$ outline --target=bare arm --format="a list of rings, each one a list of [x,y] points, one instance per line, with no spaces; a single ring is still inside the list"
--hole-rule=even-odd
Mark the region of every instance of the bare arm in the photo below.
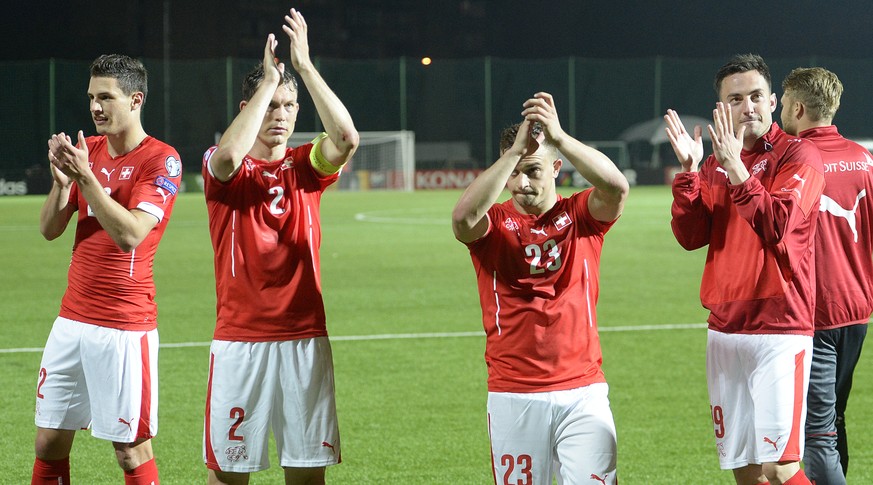
[[[564,132],[560,125],[552,96],[547,93],[540,92],[524,103],[524,109],[522,113],[528,121],[541,123],[546,137],[560,152],[564,154],[580,174],[595,187],[589,199],[588,206],[590,213],[597,221],[611,222],[621,215],[624,203],[629,193],[629,185],[625,177],[610,159],[601,152],[583,143]]]
[[[116,202],[103,188],[89,167],[88,150],[83,133],[78,131],[78,147],[72,144],[72,140],[64,133],[53,135],[52,139],[56,147],[54,151],[50,150],[50,159],[54,168],[58,170],[64,177],[75,182],[87,202],[88,206],[103,228],[122,251],[129,252],[136,248],[158,222],[157,218],[137,209],[129,210]],[[57,195],[50,194],[42,211],[41,226],[44,235],[47,233],[55,237],[64,231],[57,232],[66,212],[66,220],[63,224],[64,229],[72,213],[71,208],[59,209],[64,191],[69,196],[69,186],[65,189],[61,189],[56,176],[52,192]]]
[[[328,136],[320,145],[322,154],[328,163],[336,167],[340,167],[350,160],[359,144],[359,135],[348,111],[341,101],[330,88],[315,68],[310,58],[308,42],[308,27],[302,15],[296,9],[290,9],[290,15],[285,16],[286,25],[282,27],[290,39],[291,63],[300,76],[311,96],[322,123]]]
[[[512,147],[501,155],[497,161],[479,175],[466,189],[455,206],[452,213],[452,226],[455,237],[460,241],[466,243],[474,241],[482,237],[488,229],[488,222],[485,216],[488,210],[495,202],[503,190],[510,176],[523,156],[536,151],[538,145],[531,135],[531,123],[525,120],[519,128],[516,138]]]
[[[277,64],[274,57],[275,48],[278,43],[273,34],[269,34],[264,50],[263,65],[265,74],[263,79],[251,99],[241,106],[241,111],[223,134],[215,151],[209,161],[213,175],[220,181],[227,181],[237,172],[244,158],[254,145],[268,108],[273,96],[283,77],[284,63]]]

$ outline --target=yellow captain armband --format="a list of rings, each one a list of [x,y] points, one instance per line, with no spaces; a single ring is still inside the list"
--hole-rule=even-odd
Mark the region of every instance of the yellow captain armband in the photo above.
[[[332,164],[326,160],[322,152],[321,145],[323,140],[327,138],[327,133],[322,133],[310,142],[314,145],[309,156],[311,166],[318,172],[325,175],[331,175],[340,171],[345,164],[337,166]]]

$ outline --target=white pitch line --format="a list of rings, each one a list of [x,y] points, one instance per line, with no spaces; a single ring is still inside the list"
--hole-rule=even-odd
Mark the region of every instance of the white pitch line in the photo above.
[[[473,331],[467,332],[421,333],[406,333],[347,336],[331,336],[330,341],[360,341],[410,339],[451,338],[481,337],[485,335],[484,331]],[[617,332],[697,329],[707,328],[707,323],[692,323],[687,324],[642,325],[634,326],[601,327],[598,332]],[[182,342],[178,343],[168,343],[160,344],[160,348],[208,347],[212,342]],[[27,353],[42,352],[44,348],[10,348],[8,349],[0,349],[0,354],[7,353]]]

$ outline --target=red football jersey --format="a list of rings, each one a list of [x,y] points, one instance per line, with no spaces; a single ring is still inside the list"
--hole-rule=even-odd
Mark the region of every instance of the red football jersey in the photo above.
[[[140,209],[156,217],[160,221],[133,251],[125,253],[117,246],[92,213],[76,184],[71,185],[70,202],[79,212],[66,293],[62,299],[60,316],[81,322],[128,330],[150,330],[156,327],[157,310],[153,277],[153,263],[159,242],[168,224],[181,178],[182,166],[177,152],[170,146],[152,137],[146,137],[138,147],[126,154],[113,158],[108,154],[106,136],[86,137],[91,168],[102,185],[115,201],[129,209]]]
[[[868,322],[873,309],[873,236],[870,224],[873,219],[873,159],[865,148],[842,137],[834,125],[804,130],[799,136],[814,142],[821,152],[826,184],[822,195],[816,237],[816,252],[817,290],[815,320],[816,329],[824,329]]]
[[[688,251],[709,245],[700,292],[702,305],[710,310],[709,328],[728,333],[782,333],[812,335],[814,306],[814,237],[820,197],[824,183],[823,169],[819,152],[811,142],[790,136],[773,123],[768,133],[759,139],[753,150],[743,150],[741,157],[751,176],[743,184],[731,185],[726,172],[711,155],[696,173],[679,173],[673,181],[672,229],[677,240]]]
[[[229,181],[222,183],[210,175],[209,160],[217,147],[210,148],[204,155],[203,172],[211,238],[213,243],[217,301],[217,321],[214,338],[220,340],[243,341],[277,341],[327,336],[320,282],[319,250],[321,241],[320,202],[324,190],[338,179],[339,173],[321,178],[311,166],[310,157],[314,145],[306,144],[296,148],[288,148],[283,159],[275,161],[256,160],[246,155],[239,170]]]
[[[599,264],[604,235],[613,224],[596,221],[587,209],[591,189],[560,199],[552,209],[539,216],[522,214],[516,210],[511,200],[493,206],[488,210],[489,228],[485,236],[468,244],[476,274],[485,331],[487,335],[485,357],[488,370],[488,389],[492,392],[539,392],[570,389],[605,381],[601,366],[602,358],[597,328],[595,309],[599,293]]]

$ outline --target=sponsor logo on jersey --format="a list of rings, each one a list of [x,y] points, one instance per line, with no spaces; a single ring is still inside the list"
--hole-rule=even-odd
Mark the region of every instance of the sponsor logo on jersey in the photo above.
[[[563,229],[572,224],[572,221],[566,211],[553,218],[553,222],[555,226],[559,231]]]
[[[164,176],[158,176],[155,180],[154,184],[160,188],[164,189],[171,194],[174,195],[177,193],[178,188],[171,180]]]
[[[241,444],[236,446],[230,447],[225,450],[225,454],[226,458],[229,462],[237,462],[241,459],[244,460],[248,460],[247,448],[245,444]]]
[[[727,171],[721,167],[718,167],[715,169],[717,173],[718,172],[723,173],[726,178],[729,178],[729,175]]]
[[[860,200],[866,196],[866,189],[862,189],[855,198],[855,203],[851,210],[843,208],[840,204],[826,195],[821,194],[819,211],[828,213],[836,217],[845,218],[853,234],[855,243],[858,243],[858,233],[856,225],[856,213],[859,206]]]
[[[122,418],[118,418],[118,423],[120,423],[126,425],[130,431],[132,431],[132,427],[131,423],[133,420],[133,418],[130,419],[132,420],[126,420]]]
[[[336,452],[335,447],[330,443],[326,441],[323,441],[322,443],[322,447],[330,449],[331,452],[335,454]]]
[[[800,198],[802,197],[802,190],[805,184],[806,180],[798,175],[800,174],[794,173],[791,180],[796,180],[800,182],[800,188],[798,189],[796,184],[790,187],[785,187],[781,188],[781,192],[792,192],[796,193],[797,197]]]
[[[171,155],[166,158],[165,163],[165,167],[167,171],[170,178],[175,178],[180,176],[182,171],[182,165],[180,161]]]
[[[778,437],[777,437],[775,441],[771,440],[770,438],[765,436],[763,439],[764,442],[774,446],[774,449],[778,450],[778,443],[782,436]]]
[[[606,479],[608,478],[608,474],[604,474],[603,478],[602,478],[595,474],[591,474],[589,478],[592,480],[595,480],[605,485],[606,483]]]
[[[111,174],[117,169],[113,169],[110,171],[106,171],[108,170],[105,167],[101,168],[101,173],[107,176],[107,181],[110,181],[111,179]]]
[[[266,178],[270,178],[278,180],[278,176],[266,170],[263,170],[262,172],[262,176]]]
[[[131,178],[134,168],[133,166],[124,166],[121,170],[119,180],[128,180]]]
[[[548,234],[547,233],[544,228],[540,229],[530,228],[531,233],[543,236],[545,236]]]

